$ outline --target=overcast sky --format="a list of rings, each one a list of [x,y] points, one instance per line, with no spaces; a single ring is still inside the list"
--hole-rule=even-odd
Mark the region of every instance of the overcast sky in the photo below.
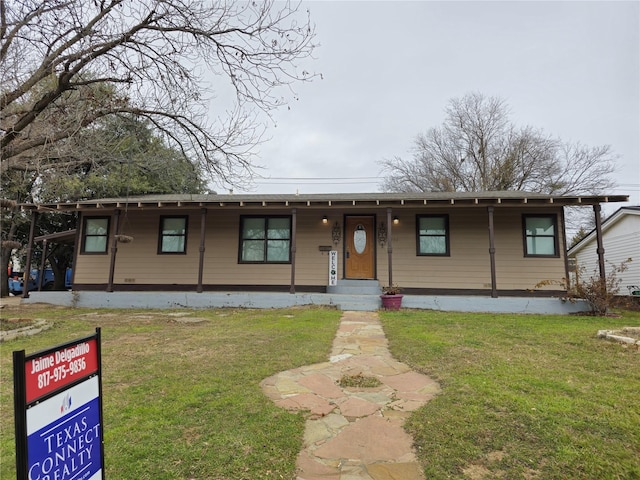
[[[267,168],[262,173],[273,178],[257,182],[254,193],[379,192],[380,160],[397,156],[408,157],[416,134],[443,123],[445,107],[450,99],[475,91],[503,98],[511,108],[513,123],[534,126],[562,139],[592,146],[609,144],[620,157],[616,179],[620,186],[611,193],[631,195],[632,204],[640,203],[640,1],[534,2],[386,1],[325,1],[303,3],[302,8],[309,8],[316,27],[318,47],[308,69],[321,73],[323,78],[295,87],[299,98],[290,102],[290,108],[277,111],[267,133],[272,138],[259,148],[258,162]]]

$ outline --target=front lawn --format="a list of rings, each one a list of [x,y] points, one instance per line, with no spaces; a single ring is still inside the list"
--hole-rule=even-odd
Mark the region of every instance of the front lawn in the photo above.
[[[274,373],[327,360],[341,312],[325,309],[168,311],[88,310],[26,305],[13,313],[2,310],[2,316],[49,319],[54,327],[40,334],[0,344],[0,479],[15,479],[11,351],[25,349],[27,354],[95,332],[95,326],[102,326],[106,479],[214,479],[219,480],[292,479],[303,433],[305,417],[280,410],[262,393],[258,382]],[[597,330],[640,325],[640,313],[625,313],[623,318],[470,314],[404,310],[380,313],[394,356],[440,381],[443,392],[408,419],[408,428],[414,436],[427,479],[640,479],[640,351],[596,338]]]
[[[297,454],[301,448],[305,419],[302,414],[295,415],[278,408],[261,391],[258,382],[277,372],[327,360],[340,315],[339,311],[324,309],[180,311],[176,312],[66,309],[55,307],[21,307],[19,316],[52,319],[54,328],[40,334],[0,344],[0,479],[15,479],[15,448],[13,431],[12,351],[25,349],[27,354],[93,333],[98,325],[102,328],[105,451],[106,479],[213,479],[245,480],[293,478]],[[174,313],[187,313],[185,318]],[[13,315],[3,310],[3,316]]]
[[[640,325],[640,313],[625,312],[623,318],[471,314],[404,310],[380,314],[393,356],[441,382],[442,393],[412,416],[406,426],[413,436],[428,479],[625,479],[640,479],[640,352],[636,346],[630,347],[596,338],[597,330]]]

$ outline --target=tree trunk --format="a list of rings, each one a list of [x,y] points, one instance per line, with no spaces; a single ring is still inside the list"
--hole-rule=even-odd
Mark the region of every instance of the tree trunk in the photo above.
[[[67,260],[63,255],[60,259],[56,254],[60,246],[55,246],[51,251],[49,255],[47,255],[47,259],[54,274],[54,283],[53,290],[60,291],[65,289],[65,275],[68,264]]]
[[[1,260],[0,277],[0,297],[4,298],[9,296],[8,283],[8,266],[11,256],[11,249],[3,248],[0,255]]]
[[[12,248],[0,248],[1,251],[0,256],[0,298],[4,298],[9,296],[8,281],[8,265],[11,258]],[[5,240],[9,241],[14,239],[17,229],[17,225],[13,218],[9,219],[5,218],[6,222],[10,222],[10,226]]]

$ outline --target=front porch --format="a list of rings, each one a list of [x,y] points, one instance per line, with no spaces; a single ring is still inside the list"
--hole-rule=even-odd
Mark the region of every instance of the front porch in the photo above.
[[[23,304],[45,303],[71,307],[94,308],[150,308],[159,309],[198,308],[280,308],[312,305],[334,307],[340,310],[374,311],[381,308],[381,301],[378,294],[306,293],[264,292],[245,292],[229,291],[197,293],[193,291],[133,292],[76,291],[69,292],[41,291],[29,293],[29,297],[21,299]],[[402,308],[453,311],[530,314],[568,314],[589,311],[589,306],[581,300],[574,303],[555,297],[499,297],[468,295],[420,295],[404,294]]]

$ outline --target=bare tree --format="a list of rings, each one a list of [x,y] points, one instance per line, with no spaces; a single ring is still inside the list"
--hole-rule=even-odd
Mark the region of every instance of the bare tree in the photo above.
[[[263,133],[256,108],[268,111],[286,102],[276,95],[277,87],[312,78],[307,71],[298,71],[296,63],[312,54],[314,32],[307,12],[301,12],[298,4],[268,0],[241,2],[218,0],[0,0],[0,142],[1,174],[11,170],[38,170],[43,162],[72,165],[83,160],[59,145],[104,117],[123,114],[145,119],[164,135],[170,148],[177,148],[219,183],[240,184],[253,174],[252,149]],[[207,120],[209,90],[203,80],[209,72],[228,80],[236,97],[232,110],[219,113],[216,121]],[[80,102],[83,108],[72,108]]]
[[[446,110],[446,119],[440,127],[432,128],[416,137],[411,159],[394,158],[383,160],[382,165],[385,174],[382,188],[386,191],[492,191],[516,190],[558,194],[597,194],[614,185],[610,175],[613,171],[616,157],[609,146],[588,147],[580,144],[567,144],[531,127],[517,127],[509,120],[509,109],[502,99],[472,93],[451,100]]]

